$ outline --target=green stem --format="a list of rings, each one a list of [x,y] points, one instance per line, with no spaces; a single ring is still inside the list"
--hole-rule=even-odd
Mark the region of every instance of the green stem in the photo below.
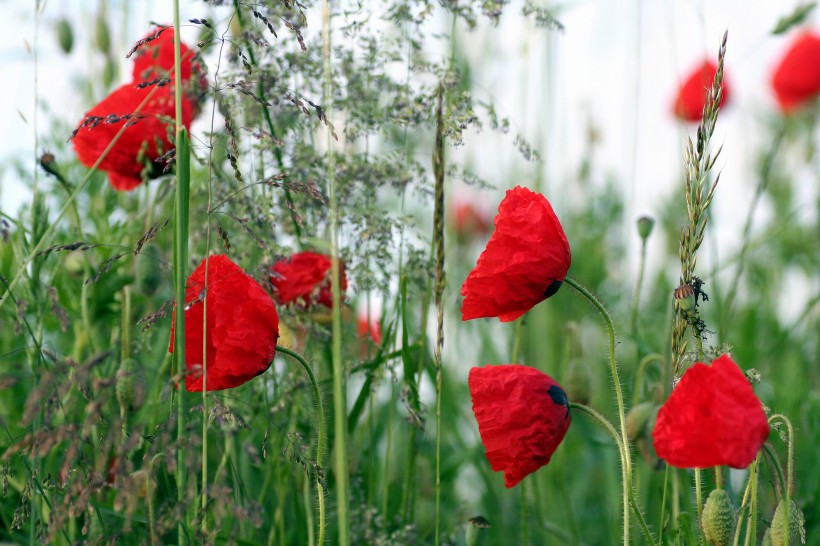
[[[631,323],[632,327],[632,336],[637,339],[638,333],[638,310],[641,290],[643,282],[645,270],[647,247],[647,238],[642,238],[640,261],[638,275],[632,301]]]
[[[642,388],[643,378],[645,374],[645,370],[648,365],[654,362],[663,363],[663,356],[657,353],[652,353],[642,358],[635,373],[635,378],[633,390],[633,398],[632,405],[635,406],[640,402],[640,396]]]
[[[190,160],[187,135],[182,120],[182,82],[180,77],[175,77],[174,82],[175,110],[175,135],[177,186],[175,194],[174,227],[174,265],[176,306],[175,339],[174,355],[176,360],[176,374],[180,379],[185,368],[185,286],[186,282],[190,171]],[[181,444],[186,437],[185,426],[185,398],[183,392],[184,388],[181,383],[177,390],[177,442],[176,447],[177,469],[177,500],[180,507],[184,506],[186,487],[186,457]],[[179,0],[173,0],[174,20],[174,37],[175,75],[181,75],[180,31]],[[177,530],[178,545],[183,545],[186,540],[186,518],[182,517],[178,523]]]
[[[703,543],[702,518],[703,503],[702,502],[702,476],[700,468],[694,468],[695,489],[697,522],[697,526],[701,531],[701,543]]]
[[[624,528],[624,545],[629,546],[630,525],[629,516],[629,500],[632,495],[632,470],[631,459],[625,421],[625,413],[623,395],[615,357],[615,336],[614,325],[608,312],[598,299],[589,291],[572,278],[568,277],[564,281],[593,304],[602,316],[606,325],[609,337],[609,361],[616,398],[618,410],[621,435],[621,441],[624,447],[622,459],[623,481],[623,506]]]
[[[570,408],[576,409],[585,413],[592,417],[607,430],[612,437],[618,449],[622,465],[622,469],[626,467],[624,460],[628,450],[622,442],[622,440],[615,428],[604,416],[592,408],[582,404],[570,402]],[[644,535],[650,544],[656,544],[641,513],[633,496],[629,495],[627,510],[631,508],[634,512]],[[628,546],[629,542],[625,542],[625,546]]]
[[[330,241],[332,261],[331,273],[332,293],[332,367],[333,373],[335,474],[337,490],[338,530],[338,546],[349,546],[349,540],[348,453],[346,419],[347,414],[346,393],[346,372],[342,352],[341,297],[339,251],[339,212],[335,173],[335,152],[334,141],[330,129],[326,127],[327,151],[327,172],[330,213]],[[330,119],[332,108],[331,37],[331,11],[329,0],[322,0],[322,9],[323,100],[326,114]]]
[[[315,481],[318,505],[319,509],[318,540],[317,544],[321,546],[324,542],[325,525],[325,499],[323,481],[323,457],[325,441],[325,427],[323,403],[317,380],[311,367],[305,359],[299,354],[284,347],[277,346],[276,350],[293,358],[299,362],[308,375],[313,393],[317,409],[317,443],[315,477]]]

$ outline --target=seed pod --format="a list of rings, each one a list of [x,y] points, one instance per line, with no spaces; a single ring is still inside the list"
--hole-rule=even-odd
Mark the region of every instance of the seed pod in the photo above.
[[[69,54],[73,47],[73,31],[69,21],[65,18],[61,18],[56,24],[55,29],[57,36],[57,40],[60,47],[65,54]]]
[[[117,400],[121,407],[126,410],[137,409],[142,405],[144,390],[144,381],[140,364],[135,359],[126,359],[121,364],[116,376],[115,392]]]
[[[491,525],[487,519],[482,516],[476,516],[468,520],[465,539],[466,546],[480,546],[483,542]]]
[[[688,311],[694,308],[695,302],[695,291],[693,286],[689,284],[683,284],[674,290],[674,297],[677,307],[684,311]]]
[[[642,240],[646,240],[652,233],[655,221],[652,217],[646,216],[641,216],[637,221],[637,229],[640,236]]]
[[[108,55],[111,47],[110,30],[105,15],[104,10],[101,10],[98,14],[95,24],[95,40],[98,50],[104,54]]]
[[[788,531],[787,533],[786,513],[785,504],[782,498],[776,508],[771,524],[770,535],[772,546],[786,546],[789,544],[805,544],[804,515],[793,500],[789,500],[788,520]]]
[[[702,523],[703,535],[707,542],[713,546],[728,546],[732,544],[736,520],[736,516],[733,504],[727,492],[720,489],[716,489],[711,492],[704,506],[702,514]]]
[[[137,258],[136,271],[136,282],[141,292],[145,295],[149,296],[154,294],[162,281],[161,261],[161,255],[156,245],[151,244],[144,246]]]

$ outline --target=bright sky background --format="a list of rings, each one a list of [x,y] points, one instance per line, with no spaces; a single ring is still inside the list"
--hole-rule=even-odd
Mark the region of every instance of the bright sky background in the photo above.
[[[499,115],[509,117],[514,127],[540,148],[546,162],[541,166],[527,165],[518,158],[509,135],[501,137],[487,130],[466,139],[466,145],[453,156],[467,162],[484,178],[502,189],[518,184],[531,184],[538,169],[546,169],[544,192],[559,212],[584,198],[571,182],[586,151],[587,127],[591,119],[601,137],[595,152],[595,176],[600,182],[610,175],[623,182],[629,199],[624,228],[632,230],[637,215],[656,212],[681,178],[683,139],[688,129],[670,116],[671,101],[681,77],[706,57],[714,58],[723,30],[729,29],[727,73],[733,101],[722,111],[714,140],[725,147],[718,165],[723,174],[714,205],[717,242],[722,251],[737,243],[755,186],[754,158],[759,154],[765,119],[776,108],[769,84],[771,71],[796,32],[776,37],[768,34],[779,17],[792,11],[798,2],[762,0],[629,0],[585,0],[560,3],[552,12],[567,28],[562,34],[537,28],[518,15],[519,1],[512,2],[497,28],[485,23],[474,33],[459,29],[458,46],[472,61],[477,99],[494,98]],[[0,0],[7,27],[0,34],[0,64],[4,78],[0,114],[4,129],[0,134],[0,208],[11,215],[30,195],[10,167],[11,158],[22,159],[29,174],[33,169],[34,62],[26,44],[34,43],[34,0]],[[98,1],[50,0],[46,4],[38,39],[39,99],[70,128],[90,106],[76,85],[102,70],[101,55],[88,48],[89,40],[80,33],[93,33],[93,19],[100,5]],[[128,66],[123,56],[128,47],[149,29],[149,21],[171,22],[171,3],[166,0],[117,0],[106,3],[120,66]],[[801,167],[805,207],[797,215],[807,221],[816,214],[819,165]],[[57,47],[53,25],[63,15],[75,26],[75,50],[67,57]],[[202,1],[182,0],[182,20],[211,15]],[[482,194],[493,212],[501,194]],[[449,19],[435,21],[439,32],[449,32]],[[182,34],[187,43],[195,42],[195,30]],[[808,26],[820,28],[818,13],[813,14]],[[630,256],[636,256],[636,237],[630,237]],[[305,32],[320,32],[317,18]],[[41,115],[40,133],[51,131]],[[765,204],[760,209],[761,219],[768,213]]]

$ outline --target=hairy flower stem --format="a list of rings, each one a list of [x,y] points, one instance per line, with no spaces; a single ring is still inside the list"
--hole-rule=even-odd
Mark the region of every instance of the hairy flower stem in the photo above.
[[[579,410],[587,414],[592,417],[607,430],[612,437],[618,449],[622,464],[622,468],[629,445],[624,444],[621,438],[613,425],[601,414],[595,410],[585,405],[579,403],[569,402],[570,408]],[[627,510],[629,510],[629,505],[635,513],[644,536],[650,544],[656,544],[641,513],[634,498],[634,496],[630,495]],[[625,546],[628,546],[628,536],[625,540]]]
[[[625,421],[625,410],[622,389],[617,368],[615,353],[615,334],[613,322],[608,312],[602,304],[594,295],[572,278],[568,277],[564,281],[593,304],[602,316],[606,325],[609,337],[609,361],[616,397],[621,435],[621,442],[624,447],[622,455],[623,492],[624,546],[629,546],[630,525],[629,518],[630,505],[629,500],[632,494],[632,467]]]
[[[177,402],[177,441],[176,445],[177,473],[177,498],[180,508],[184,506],[184,498],[186,490],[186,458],[181,444],[186,437],[185,426],[185,401],[182,374],[185,369],[185,290],[186,278],[189,208],[190,164],[188,138],[182,122],[182,80],[177,76],[174,80],[175,112],[175,136],[177,185],[175,195],[174,226],[174,269],[176,302],[175,341],[174,354],[176,362],[176,374],[180,382],[179,386],[176,390]],[[180,30],[179,0],[173,1],[174,22],[174,39],[175,75],[181,75]],[[186,518],[182,517],[177,525],[178,544],[184,544],[186,540]]]
[[[639,267],[637,280],[633,295],[631,314],[631,326],[632,336],[637,339],[638,333],[638,310],[641,292],[645,271],[647,248],[647,238],[641,238],[641,250]]]
[[[323,458],[325,439],[325,428],[323,403],[317,380],[312,369],[305,359],[299,354],[284,347],[277,346],[276,350],[293,358],[299,362],[309,376],[311,386],[317,409],[317,440],[315,470],[315,483],[319,513],[318,532],[318,545],[324,544],[325,522],[325,499],[323,481]]]
[[[335,172],[335,157],[334,142],[331,130],[326,128],[327,138],[327,174],[330,211],[330,242],[332,261],[331,273],[332,303],[332,368],[333,372],[335,477],[337,490],[338,534],[338,546],[349,546],[348,456],[347,437],[346,371],[342,353],[341,296],[339,254],[339,214]],[[326,114],[329,119],[332,111],[331,37],[331,11],[329,0],[322,0],[322,9],[323,100]]]
[[[703,542],[702,515],[703,508],[702,495],[702,476],[700,468],[695,468],[694,471],[695,491],[697,520],[697,526],[701,531],[701,545]]]

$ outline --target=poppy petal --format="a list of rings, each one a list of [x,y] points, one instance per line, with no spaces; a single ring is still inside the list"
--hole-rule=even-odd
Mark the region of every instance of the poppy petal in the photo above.
[[[714,80],[717,70],[717,64],[707,60],[691,72],[678,91],[673,108],[674,113],[680,120],[691,122],[700,122],[706,101],[707,94]],[[722,93],[719,107],[723,106],[729,98],[730,94],[729,86],[725,77],[722,84]]]
[[[270,279],[274,290],[274,298],[276,302],[283,305],[295,303],[305,307],[318,304],[332,309],[332,300],[331,272],[332,261],[330,256],[314,252],[303,251],[277,262],[271,267],[271,275]],[[344,266],[340,261],[340,287],[343,292],[347,289],[347,281]]]
[[[806,33],[797,37],[785,54],[772,75],[772,87],[782,110],[787,113],[797,109],[820,93],[820,36]]]

